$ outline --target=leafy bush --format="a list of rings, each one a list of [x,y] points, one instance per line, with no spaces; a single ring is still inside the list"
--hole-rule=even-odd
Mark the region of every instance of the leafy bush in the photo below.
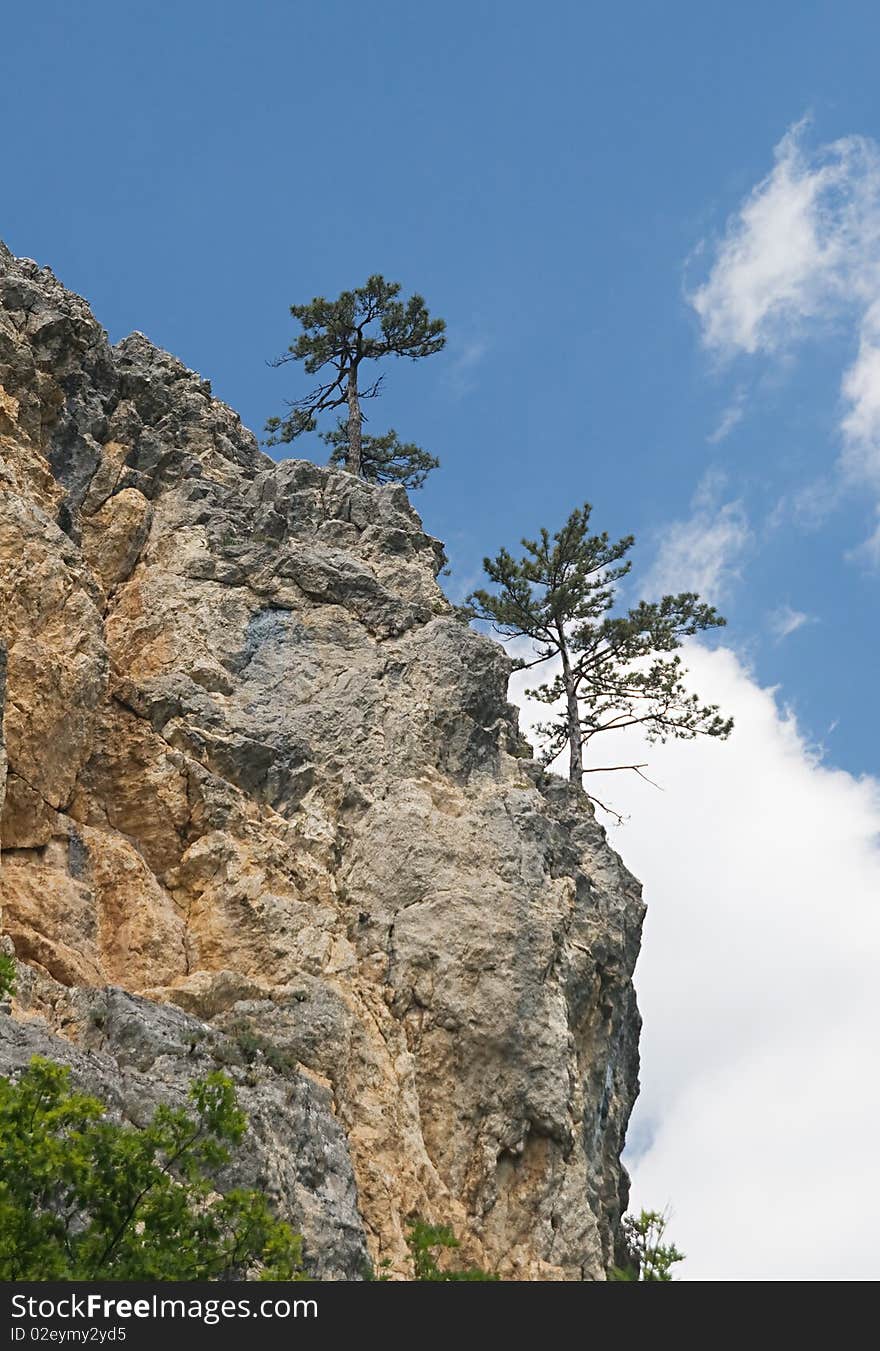
[[[5,953],[0,952],[0,1000],[13,994],[15,990],[16,968],[14,959]]]
[[[244,1023],[240,1022],[234,1026],[235,1042],[246,1064],[250,1065],[261,1060],[277,1074],[285,1074],[295,1067],[296,1060],[267,1039],[256,1033]]]
[[[628,1215],[623,1217],[622,1226],[625,1240],[631,1259],[625,1267],[612,1269],[609,1279],[616,1281],[670,1281],[674,1279],[671,1273],[672,1266],[683,1260],[685,1255],[672,1244],[663,1244],[668,1217],[665,1213],[643,1210],[638,1217]]]
[[[438,1251],[444,1249],[455,1249],[461,1246],[449,1226],[435,1226],[418,1219],[408,1228],[407,1243],[411,1255],[414,1281],[498,1281],[498,1277],[479,1268],[455,1269],[440,1269],[437,1260]]]
[[[216,1176],[244,1136],[246,1124],[230,1080],[217,1071],[193,1083],[189,1095],[193,1110],[160,1106],[144,1129],[108,1121],[104,1103],[70,1089],[70,1069],[35,1056],[17,1081],[0,1077],[0,1280],[136,1280],[303,1279],[301,1239],[273,1215],[264,1195],[240,1188],[218,1195]]]

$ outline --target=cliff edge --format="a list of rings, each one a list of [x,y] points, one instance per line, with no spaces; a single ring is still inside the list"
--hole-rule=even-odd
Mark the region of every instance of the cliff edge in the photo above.
[[[584,796],[539,771],[521,740],[506,691],[510,663],[500,647],[464,624],[435,582],[443,557],[399,486],[378,487],[302,460],[272,461],[205,381],[137,333],[112,347],[87,306],[45,270],[0,248],[0,924],[21,965],[13,1011],[0,1011],[0,1074],[23,1065],[34,1050],[64,1061],[129,1120],[143,1120],[158,1100],[179,1101],[191,1077],[219,1063],[234,1077],[252,1124],[235,1179],[266,1188],[304,1238],[307,1265],[326,1278],[358,1278],[369,1256],[406,1272],[405,1225],[415,1215],[452,1226],[462,1240],[461,1258],[519,1280],[604,1279],[628,1192],[620,1155],[637,1084],[639,1022],[631,980],[644,913],[638,884],[611,849]]]

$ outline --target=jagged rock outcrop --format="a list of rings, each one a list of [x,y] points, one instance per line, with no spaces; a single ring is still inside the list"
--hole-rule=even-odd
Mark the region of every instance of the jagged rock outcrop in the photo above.
[[[627,1191],[619,1155],[636,1090],[638,1019],[631,982],[643,911],[639,887],[610,848],[584,797],[539,771],[521,740],[505,691],[510,666],[502,649],[464,624],[435,582],[443,557],[399,487],[376,487],[304,461],[273,462],[204,381],[137,333],[112,348],[84,302],[35,265],[0,249],[0,633],[8,665],[0,744],[2,929],[29,970],[11,1017],[0,1015],[0,1064],[20,1064],[26,1047],[60,1035],[78,1075],[105,1088],[117,1111],[137,1114],[244,1037],[275,1049],[249,1066],[255,1177],[265,1177],[305,1235],[307,1256],[326,1275],[356,1276],[363,1245],[405,1271],[404,1225],[415,1214],[454,1225],[466,1258],[516,1279],[602,1279]],[[211,1028],[188,1054],[189,1028]],[[87,1014],[101,1005],[100,1038]]]

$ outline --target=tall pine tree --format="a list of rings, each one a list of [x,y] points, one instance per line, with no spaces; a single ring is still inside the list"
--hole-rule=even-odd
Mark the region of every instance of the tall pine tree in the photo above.
[[[362,401],[378,396],[384,376],[364,380],[362,368],[392,355],[416,360],[440,352],[445,344],[445,321],[431,318],[423,298],[415,293],[405,302],[399,299],[401,285],[372,274],[363,288],[343,292],[334,302],[319,296],[305,305],[291,305],[290,312],[303,328],[299,336],[272,364],[278,366],[301,360],[308,375],[327,374],[311,392],[288,403],[288,415],[267,420],[268,444],[287,443],[316,428],[318,414],[345,406],[348,414],[325,438],[333,448],[332,462],[342,462],[349,472],[382,481],[391,479],[417,486],[438,462],[412,443],[401,443],[394,431],[380,438],[364,438]]]

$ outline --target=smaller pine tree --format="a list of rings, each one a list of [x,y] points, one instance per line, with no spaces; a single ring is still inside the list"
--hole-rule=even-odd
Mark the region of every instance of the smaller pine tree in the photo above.
[[[496,589],[473,591],[466,602],[472,617],[488,622],[502,635],[528,639],[535,656],[517,663],[521,670],[557,661],[557,672],[527,694],[552,708],[553,718],[537,728],[547,765],[567,747],[569,780],[582,788],[584,774],[630,769],[640,773],[644,765],[584,765],[585,752],[598,735],[639,726],[648,741],[691,740],[699,736],[726,739],[734,725],[714,704],[705,705],[685,687],[683,665],[677,650],[687,638],[724,625],[726,621],[694,592],[663,596],[656,602],[643,601],[617,614],[617,584],[630,572],[631,562],[626,556],[635,542],[631,535],[612,542],[607,533],[590,534],[591,506],[587,503],[572,512],[562,528],[552,535],[544,528],[536,540],[522,539],[523,555],[517,560],[503,547],[495,558],[484,558],[484,570]]]

